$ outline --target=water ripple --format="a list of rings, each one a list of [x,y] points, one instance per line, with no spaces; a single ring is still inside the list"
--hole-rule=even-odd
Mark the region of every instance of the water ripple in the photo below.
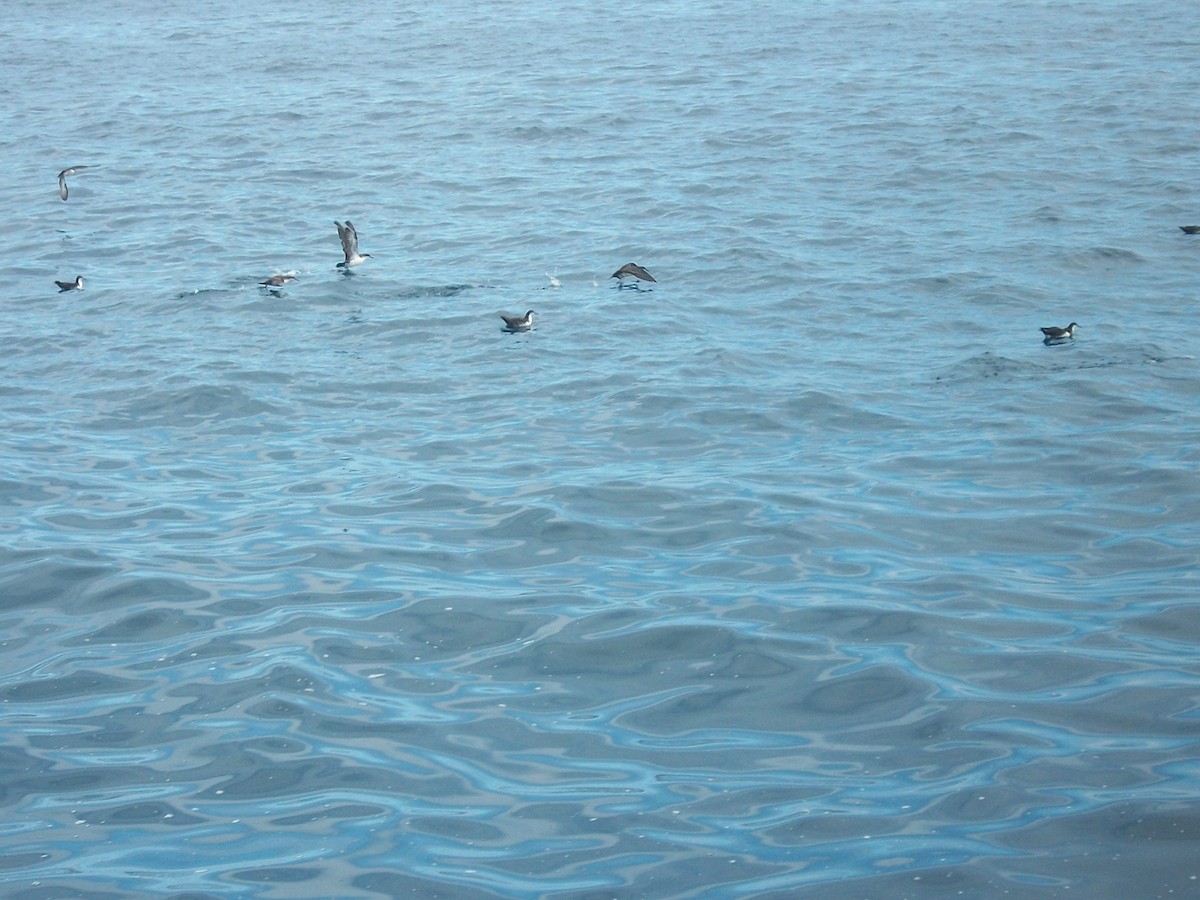
[[[6,896],[633,896],[1182,895],[1195,887],[1197,579],[1195,242],[1177,230],[1194,212],[1195,86],[1186,75],[1189,25],[1169,8],[1028,5],[771,5],[751,17],[735,6],[639,3],[625,10],[644,46],[613,49],[586,3],[532,3],[347,17],[329,6],[125,9],[117,19],[74,8],[30,19],[1,62],[3,85],[39,85],[10,107],[2,220],[5,374],[0,390],[0,704],[7,728],[0,749],[0,880]],[[351,216],[372,259],[345,276],[332,220]],[[633,258],[659,279],[634,291],[608,277]],[[54,166],[97,164],[59,200]],[[1039,326],[1080,322],[1075,341],[1044,347]],[[537,312],[531,332],[502,334],[498,313]],[[52,282],[80,272],[88,289],[59,296]],[[258,285],[277,270],[299,275],[280,292]]]

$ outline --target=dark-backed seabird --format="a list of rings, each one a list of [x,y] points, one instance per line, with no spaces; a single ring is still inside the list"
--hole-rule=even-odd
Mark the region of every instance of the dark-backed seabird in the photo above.
[[[1056,342],[1074,338],[1074,334],[1078,326],[1076,322],[1071,322],[1066,328],[1054,327],[1055,326],[1043,327],[1040,329],[1045,336],[1044,341],[1046,343]]]
[[[76,290],[82,290],[84,286],[84,281],[82,276],[77,276],[74,282],[55,281],[61,292],[64,292]]]
[[[85,169],[97,166],[80,165],[63,169],[58,175],[59,192],[61,200],[67,201],[69,193],[66,181],[67,177],[72,176]]]
[[[510,331],[526,331],[531,329],[534,315],[534,310],[529,310],[521,317],[512,317],[501,314],[501,318],[505,321],[505,330]]]
[[[656,279],[644,268],[636,263],[631,262],[626,264],[616,271],[610,278],[618,278],[619,285],[623,285],[626,278],[634,278],[634,279],[656,283]]]
[[[259,282],[260,286],[279,287],[296,280],[296,275],[286,274],[276,274],[263,281]]]
[[[1192,235],[1196,234],[1200,234],[1200,225],[1184,225],[1186,226],[1178,226],[1184,233]]]
[[[358,249],[358,238],[356,229],[348,219],[345,224],[335,221],[345,256],[345,261],[337,264],[339,268],[346,268],[358,265],[371,256],[370,254],[359,254]]]

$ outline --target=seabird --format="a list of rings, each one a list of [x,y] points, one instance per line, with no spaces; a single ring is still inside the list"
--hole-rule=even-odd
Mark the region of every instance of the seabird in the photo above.
[[[276,274],[263,281],[259,282],[260,286],[279,287],[296,280],[296,276],[289,274]]]
[[[346,268],[358,265],[371,256],[370,254],[359,254],[358,249],[358,238],[355,227],[348,219],[344,225],[335,220],[345,257],[345,261],[337,264],[338,268]]]
[[[1068,339],[1073,339],[1078,323],[1072,322],[1065,328],[1061,328],[1052,326],[1048,327],[1043,327],[1040,329],[1045,336],[1044,343],[1048,343],[1060,341]]]
[[[616,271],[610,278],[617,278],[621,286],[626,278],[633,278],[644,281],[655,282],[656,284],[656,280],[645,268],[635,263],[631,262],[626,264]]]
[[[1200,234],[1200,225],[1187,225],[1178,227],[1186,234]]]
[[[529,309],[522,317],[512,317],[501,314],[501,318],[505,321],[505,330],[510,331],[526,331],[531,329],[533,321],[534,311]]]
[[[77,276],[74,282],[54,281],[60,290],[60,293],[75,290],[82,290],[84,286],[84,281],[82,276]]]
[[[61,199],[65,202],[68,198],[68,189],[66,181],[67,177],[75,175],[82,170],[96,166],[81,165],[63,169],[58,175],[59,193]]]

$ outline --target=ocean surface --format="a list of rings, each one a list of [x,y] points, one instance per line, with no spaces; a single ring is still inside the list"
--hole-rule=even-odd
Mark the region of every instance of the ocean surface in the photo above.
[[[1200,240],[1177,227],[1200,222],[1200,19],[1193,4],[1146,2],[594,2],[292,3],[166,1],[13,6],[1,28],[0,343],[0,894],[6,898],[753,897],[1200,897]],[[350,219],[370,260],[345,275],[335,222]],[[622,288],[609,274],[635,260],[658,280]],[[1076,339],[1047,347],[1038,328],[1075,321]],[[536,310],[532,331],[505,334],[499,315]],[[58,197],[57,171],[82,165],[66,201]],[[258,282],[283,271],[298,279],[273,291]]]

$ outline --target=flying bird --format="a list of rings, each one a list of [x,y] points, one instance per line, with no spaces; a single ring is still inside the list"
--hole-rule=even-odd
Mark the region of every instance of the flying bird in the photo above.
[[[291,274],[276,274],[263,281],[259,282],[260,286],[279,287],[296,280],[296,276]]]
[[[76,290],[82,290],[84,286],[84,281],[82,276],[77,276],[74,282],[54,281],[60,290],[60,293]]]
[[[532,326],[534,314],[534,310],[528,310],[522,317],[512,317],[500,314],[505,323],[505,330],[513,332],[530,330]]]
[[[626,264],[616,271],[610,278],[618,278],[619,285],[623,285],[626,278],[629,278],[656,283],[656,279],[644,268],[636,263],[631,262]]]
[[[66,181],[67,177],[75,175],[85,169],[91,168],[96,166],[81,165],[63,169],[58,175],[59,192],[61,200],[67,201],[69,192]]]
[[[360,254],[358,250],[358,237],[355,227],[348,219],[344,225],[335,220],[345,257],[344,262],[338,263],[336,267],[347,268],[361,264],[366,258],[370,258],[371,254]]]
[[[1055,326],[1043,327],[1040,329],[1045,336],[1044,343],[1052,343],[1074,338],[1074,334],[1078,326],[1076,322],[1071,322],[1066,328],[1054,327]]]

